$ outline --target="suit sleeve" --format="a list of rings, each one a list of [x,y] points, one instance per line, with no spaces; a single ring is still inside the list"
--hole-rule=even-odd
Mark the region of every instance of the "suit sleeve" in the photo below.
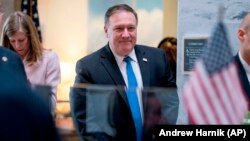
[[[91,140],[102,141],[109,141],[111,137],[103,132],[98,131],[94,131],[100,129],[97,123],[95,123],[96,121],[95,117],[89,117],[89,115],[87,115],[87,109],[89,110],[93,110],[91,106],[87,105],[86,101],[88,93],[88,92],[87,88],[81,87],[81,84],[86,83],[92,83],[91,78],[85,66],[87,64],[84,64],[80,61],[78,61],[76,65],[76,75],[74,85],[70,90],[70,105],[72,118],[78,134],[82,140],[87,141]]]
[[[85,64],[80,60],[78,62],[77,60],[76,66],[76,70],[75,68],[76,74],[74,85],[75,84],[90,83],[91,83],[90,76],[90,75],[85,66],[87,65]]]

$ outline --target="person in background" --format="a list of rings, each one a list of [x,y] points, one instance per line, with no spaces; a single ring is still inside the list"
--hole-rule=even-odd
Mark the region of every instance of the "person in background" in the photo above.
[[[24,66],[21,59],[20,58],[17,53],[5,48],[2,46],[0,46],[0,70],[9,70],[11,67],[14,76],[16,76],[20,79],[22,79],[19,81],[24,81],[24,83],[29,84],[25,71]],[[2,9],[2,5],[0,3],[0,26],[2,26],[3,17],[4,13]]]
[[[23,13],[18,11],[19,12],[15,12],[8,17],[4,23],[3,27],[2,36],[2,45],[7,48],[17,53],[20,57],[24,65],[26,74],[29,81],[32,85],[48,85],[52,86],[51,99],[52,111],[54,114],[56,104],[57,96],[56,98],[57,90],[57,86],[59,85],[61,77],[59,59],[56,53],[55,53],[50,50],[43,48],[42,44],[40,43],[38,33],[33,22],[29,16]]]
[[[107,44],[97,51],[78,60],[76,64],[76,75],[74,85],[85,83],[90,84],[121,86],[130,87],[128,79],[128,74],[126,71],[126,67],[128,63],[126,59],[130,58],[133,70],[135,73],[137,88],[152,87],[177,87],[164,51],[160,49],[143,45],[136,44],[137,38],[137,30],[138,20],[137,13],[129,6],[125,4],[119,4],[111,7],[106,11],[104,19],[104,31],[108,40]],[[73,121],[79,134],[83,140],[88,140],[90,134],[96,140],[100,140],[135,141],[141,138],[134,122],[134,119],[131,113],[127,94],[121,92],[115,95],[118,99],[115,99],[113,109],[114,107],[113,113],[115,116],[113,117],[112,126],[116,130],[114,137],[107,133],[101,132],[95,134],[87,133],[88,129],[86,124],[96,125],[90,121],[91,118],[86,119],[86,108],[85,110],[86,102],[84,96],[83,91],[74,91],[74,88],[70,93],[70,104]],[[167,103],[172,110],[171,114],[177,118],[179,98],[177,94],[175,94],[176,100],[174,105]],[[142,111],[142,102],[141,95],[137,93],[136,97],[139,99],[140,111]],[[172,124],[176,124],[176,119],[174,119]],[[143,113],[139,112],[137,113],[141,114]]]
[[[240,48],[238,52],[234,57],[236,63],[238,68],[238,74],[243,88],[248,98],[249,104],[249,111],[250,109],[250,13],[247,13],[243,20],[242,21],[238,30],[237,35],[240,42]]]
[[[165,38],[161,40],[158,46],[158,48],[162,48],[166,53],[170,67],[173,73],[173,75],[176,81],[176,69],[177,65],[176,67],[177,58],[176,60],[177,56],[177,39],[174,37],[165,37]]]
[[[21,59],[17,53],[10,50],[1,46],[0,47],[0,109],[0,131],[1,141],[61,141],[60,133],[59,135],[49,108],[40,95],[33,92],[28,81],[25,71],[24,66]],[[2,21],[2,12],[0,15],[0,24]]]

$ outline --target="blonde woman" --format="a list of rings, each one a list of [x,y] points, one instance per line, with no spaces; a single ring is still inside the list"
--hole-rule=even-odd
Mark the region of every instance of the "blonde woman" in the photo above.
[[[44,49],[39,39],[39,35],[33,22],[29,16],[21,12],[15,12],[8,17],[5,22],[3,26],[2,39],[2,46],[6,47],[15,52],[19,55],[22,60],[25,67],[25,71],[27,75],[29,82],[33,85],[39,84],[40,85],[50,85],[52,88],[51,103],[53,112],[55,110],[56,102],[57,87],[60,82],[61,77],[59,59],[56,53],[55,53],[50,50]]]

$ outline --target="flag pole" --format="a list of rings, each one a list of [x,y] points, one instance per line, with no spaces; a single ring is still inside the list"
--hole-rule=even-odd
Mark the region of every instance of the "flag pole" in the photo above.
[[[221,22],[223,21],[225,10],[224,6],[222,4],[219,6],[218,15],[218,21]]]

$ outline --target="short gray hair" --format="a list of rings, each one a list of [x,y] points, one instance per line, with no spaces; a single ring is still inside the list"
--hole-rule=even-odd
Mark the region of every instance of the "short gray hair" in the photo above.
[[[138,23],[138,17],[136,11],[128,5],[126,4],[118,4],[120,5],[115,5],[111,7],[106,11],[104,19],[104,24],[106,25],[109,21],[109,17],[115,13],[115,12],[120,11],[125,11],[133,13],[136,19],[136,23]]]

